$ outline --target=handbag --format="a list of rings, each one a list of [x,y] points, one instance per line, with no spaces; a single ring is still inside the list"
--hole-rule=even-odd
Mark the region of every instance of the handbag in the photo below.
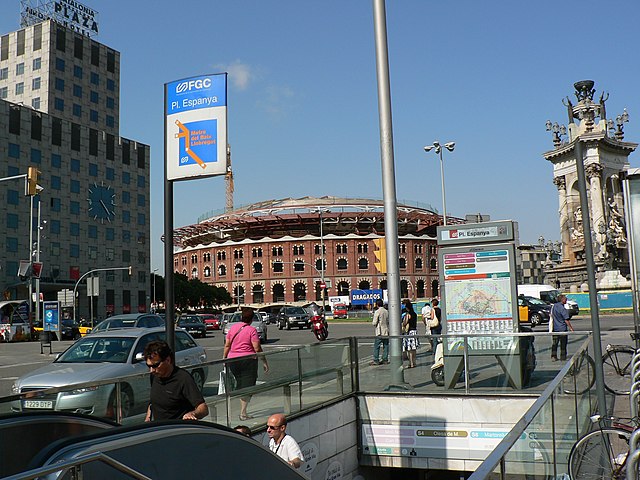
[[[225,382],[226,372],[226,368],[223,368],[220,372],[219,378],[218,391],[218,395],[224,395],[226,392]]]
[[[431,313],[431,318],[427,321],[427,326],[432,329],[438,328],[440,324],[439,320],[436,314],[435,309],[433,309]]]
[[[231,373],[227,373],[227,368],[225,364],[220,372],[219,378],[218,391],[218,395],[224,395],[227,391],[227,390],[231,391],[235,389],[235,378]],[[230,342],[230,347],[232,346],[235,339],[240,332],[246,325],[243,325],[233,337]],[[227,386],[227,380],[230,383]]]

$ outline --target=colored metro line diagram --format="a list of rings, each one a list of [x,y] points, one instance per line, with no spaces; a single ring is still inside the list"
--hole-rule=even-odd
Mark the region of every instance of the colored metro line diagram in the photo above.
[[[493,251],[467,252],[461,253],[448,253],[443,255],[444,265],[444,273],[445,279],[450,281],[463,280],[508,278],[510,276],[509,269],[509,259],[507,250],[495,250]]]
[[[179,166],[197,164],[203,169],[207,169],[207,163],[217,162],[217,120],[213,119],[211,120],[204,120],[186,123],[184,124],[178,120],[174,121],[180,131],[174,135],[179,140]]]

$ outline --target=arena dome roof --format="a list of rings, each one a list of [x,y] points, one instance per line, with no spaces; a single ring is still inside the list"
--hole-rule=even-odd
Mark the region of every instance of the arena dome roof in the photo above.
[[[322,213],[323,235],[371,234],[384,235],[384,204],[382,200],[324,196],[320,197],[287,198],[276,200],[268,200],[237,208],[232,211],[219,213],[211,212],[201,217],[198,223],[174,229],[174,246],[185,248],[217,242],[251,239],[290,237],[301,237],[307,235],[319,235],[320,224],[318,216]],[[397,205],[398,235],[424,235],[435,236],[436,226],[442,224],[442,218],[430,205],[398,200]],[[447,216],[447,224],[464,224],[463,219]]]

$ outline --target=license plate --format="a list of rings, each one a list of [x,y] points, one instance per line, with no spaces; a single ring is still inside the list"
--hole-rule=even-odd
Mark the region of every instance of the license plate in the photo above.
[[[53,401],[30,400],[25,400],[23,403],[23,407],[25,408],[44,409],[52,409],[53,407]]]

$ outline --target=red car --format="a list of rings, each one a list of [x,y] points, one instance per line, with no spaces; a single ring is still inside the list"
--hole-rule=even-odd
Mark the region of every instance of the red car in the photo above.
[[[200,314],[199,316],[202,318],[206,326],[206,330],[219,330],[221,327],[222,314]]]
[[[344,304],[337,304],[334,306],[333,313],[333,317],[336,318],[342,318],[346,319],[348,316],[348,310],[346,305]]]

